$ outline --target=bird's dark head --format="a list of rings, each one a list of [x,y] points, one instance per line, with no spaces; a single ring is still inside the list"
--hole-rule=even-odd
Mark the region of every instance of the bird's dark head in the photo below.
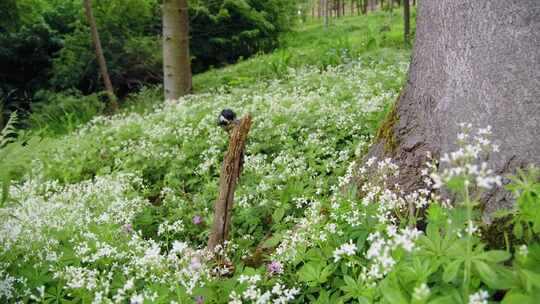
[[[236,121],[236,114],[233,110],[226,108],[227,109],[223,109],[219,115],[218,118],[217,122],[220,127],[227,127]]]

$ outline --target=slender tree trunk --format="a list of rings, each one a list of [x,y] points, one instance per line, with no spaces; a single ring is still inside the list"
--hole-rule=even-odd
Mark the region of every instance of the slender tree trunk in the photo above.
[[[96,57],[99,67],[101,76],[103,80],[106,91],[108,96],[110,109],[112,113],[117,112],[118,108],[118,104],[110,78],[103,51],[95,19],[93,13],[91,0],[84,0],[83,3],[85,10],[85,14],[90,27],[91,33],[91,37],[95,51]]]
[[[438,0],[419,2],[416,37],[407,83],[396,103],[393,111],[379,133],[377,141],[371,148],[366,159],[373,156],[378,158],[391,157],[400,168],[400,174],[396,181],[405,192],[423,187],[420,170],[425,166],[427,151],[437,159],[445,153],[457,150],[457,135],[460,131],[460,122],[470,123],[477,128],[483,128],[489,125],[493,128],[492,142],[500,147],[500,152],[490,153],[485,162],[498,174],[504,176],[530,164],[540,167],[540,55],[538,48],[540,40],[540,8],[537,0]],[[514,199],[511,194],[500,187],[483,193],[481,199],[487,215],[500,208],[512,206]]]
[[[329,22],[329,15],[328,17],[329,11],[329,0],[323,0],[324,2],[324,23],[326,28],[328,28]]]
[[[410,40],[410,6],[409,1],[411,0],[403,0],[404,22],[404,40],[406,44],[408,44]]]
[[[189,30],[188,7],[187,0],[164,0],[162,8],[163,20],[163,53],[164,75],[164,86],[165,100],[169,101],[176,100],[191,91],[192,84],[192,80],[189,50]]]
[[[367,14],[368,8],[368,4],[369,0],[361,0],[363,1],[362,6],[362,12],[365,16]]]

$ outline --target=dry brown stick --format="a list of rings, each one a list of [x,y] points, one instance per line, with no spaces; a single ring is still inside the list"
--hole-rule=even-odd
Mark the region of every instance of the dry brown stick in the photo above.
[[[214,207],[214,222],[208,242],[208,249],[213,252],[215,247],[225,242],[228,238],[231,220],[235,188],[242,169],[242,165],[246,140],[252,124],[252,117],[248,114],[237,123],[234,128],[231,135],[227,153],[225,155],[221,170],[219,195]]]

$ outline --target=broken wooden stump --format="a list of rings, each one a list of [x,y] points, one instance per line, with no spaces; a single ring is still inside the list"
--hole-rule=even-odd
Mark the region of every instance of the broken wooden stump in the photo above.
[[[252,124],[252,118],[249,114],[240,120],[232,123],[234,126],[231,133],[228,149],[223,161],[220,178],[219,194],[214,207],[214,220],[213,225],[208,242],[208,250],[214,252],[216,247],[223,244],[228,238],[231,222],[235,187],[236,189],[237,182],[242,170],[245,146],[246,140]]]

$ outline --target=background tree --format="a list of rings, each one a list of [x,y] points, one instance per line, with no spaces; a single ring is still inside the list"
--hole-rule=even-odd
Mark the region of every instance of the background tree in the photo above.
[[[101,90],[103,85],[93,46],[89,41],[89,28],[82,0],[2,0],[0,4],[0,99],[4,104],[4,119],[12,111],[17,110],[24,125],[27,121],[26,117],[37,110],[45,112],[45,108],[59,114],[64,113],[67,106],[75,111],[76,99],[87,96],[94,100],[92,113],[102,111],[102,101],[92,94]],[[189,0],[189,9],[191,38],[190,43],[191,64],[193,73],[201,73],[213,67],[218,68],[235,62],[240,58],[248,58],[254,54],[270,52],[279,46],[279,36],[283,33],[289,31],[298,20],[297,7],[299,1],[281,0]],[[162,22],[160,0],[110,0],[112,1],[92,1],[93,15],[99,27],[99,36],[111,81],[114,86],[114,93],[120,100],[142,88],[163,84]],[[71,114],[79,118],[80,111]]]
[[[189,54],[189,28],[187,0],[163,0],[163,54],[164,86],[165,100],[175,100],[188,93],[191,89],[191,68]]]
[[[100,71],[101,76],[109,99],[110,108],[112,112],[116,112],[118,109],[118,104],[110,78],[103,51],[95,19],[93,15],[92,6],[91,0],[83,0],[85,10],[85,14],[90,27],[92,42],[94,46],[95,50],[96,59],[98,63]]]
[[[362,0],[362,12],[364,15],[367,14],[368,8],[368,4],[369,0]]]
[[[497,0],[470,1],[466,0],[419,1],[416,37],[407,83],[383,127],[379,131],[378,138],[366,157],[392,157],[400,167],[399,183],[405,191],[416,189],[422,186],[420,170],[425,164],[428,150],[437,159],[445,153],[456,150],[456,136],[460,131],[460,122],[471,123],[478,128],[493,126],[494,143],[500,146],[500,152],[489,155],[488,164],[497,174],[504,175],[532,163],[540,166],[540,60],[538,45],[540,38],[540,8],[536,0],[521,0],[517,1]],[[488,191],[482,198],[488,213],[502,207],[510,207],[513,199],[509,193],[501,189]]]
[[[330,15],[329,17],[330,9],[330,4],[329,0],[323,0],[324,6],[324,21],[325,27],[328,27],[329,23],[329,21]]]
[[[403,0],[404,23],[404,39],[406,44],[410,43],[409,42],[410,32],[410,0]],[[399,0],[398,3],[399,5]]]

